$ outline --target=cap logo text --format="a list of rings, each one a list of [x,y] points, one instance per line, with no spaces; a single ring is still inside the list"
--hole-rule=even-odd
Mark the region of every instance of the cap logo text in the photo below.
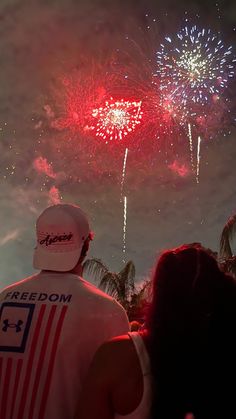
[[[48,234],[43,240],[39,241],[40,245],[44,245],[49,246],[58,242],[63,242],[67,241],[68,242],[72,240],[73,235],[71,232],[70,234],[58,235],[52,235]]]

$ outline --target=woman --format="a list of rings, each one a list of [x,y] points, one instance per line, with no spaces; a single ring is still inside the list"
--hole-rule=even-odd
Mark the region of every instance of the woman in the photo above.
[[[163,253],[155,269],[153,281],[153,296],[146,324],[146,330],[142,333],[134,333],[116,338],[102,345],[95,355],[79,403],[77,419],[149,419],[176,419],[189,417],[202,418],[217,418],[236,417],[236,410],[234,400],[234,386],[230,381],[235,378],[234,356],[235,348],[234,338],[236,323],[236,285],[233,279],[220,271],[216,261],[199,245],[186,245],[179,248],[167,251]]]

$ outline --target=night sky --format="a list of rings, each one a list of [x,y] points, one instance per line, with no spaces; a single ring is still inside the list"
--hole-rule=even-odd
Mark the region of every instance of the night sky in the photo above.
[[[122,147],[110,147],[85,137],[69,127],[59,130],[55,122],[63,113],[63,98],[67,87],[65,80],[72,83],[82,75],[92,74],[98,85],[113,79],[110,63],[115,62],[122,74],[129,74],[132,87],[137,79],[142,84],[143,74],[149,70],[149,54],[156,49],[155,42],[169,34],[178,31],[186,17],[193,23],[221,31],[226,45],[233,44],[236,55],[236,7],[233,0],[222,2],[189,1],[183,2],[165,1],[165,10],[162,1],[136,0],[116,1],[88,0],[0,0],[0,194],[1,198],[0,213],[1,224],[0,237],[0,269],[1,287],[32,273],[32,255],[35,244],[34,233],[35,220],[41,211],[52,202],[72,202],[78,204],[88,213],[95,236],[89,255],[103,260],[111,270],[120,270],[122,266],[123,207],[120,201],[120,184],[123,162]],[[131,148],[128,156],[125,192],[128,201],[127,218],[126,260],[131,260],[135,263],[138,281],[148,275],[159,252],[166,248],[189,242],[199,241],[217,251],[221,230],[228,217],[236,211],[236,200],[235,163],[236,159],[235,104],[231,101],[231,116],[225,126],[213,115],[210,129],[214,134],[212,140],[203,138],[201,152],[200,181],[198,185],[191,169],[188,139],[176,131],[168,141],[162,138],[156,146],[150,146],[149,137],[153,134],[143,132],[139,146]],[[226,93],[232,98],[236,89],[233,82]],[[151,21],[150,35],[146,33]]]

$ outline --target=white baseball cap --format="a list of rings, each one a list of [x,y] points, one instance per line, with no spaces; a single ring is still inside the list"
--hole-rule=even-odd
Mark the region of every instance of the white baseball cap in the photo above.
[[[58,271],[64,272],[72,270],[78,262],[84,242],[90,235],[89,223],[87,217],[80,207],[70,204],[59,204],[47,208],[39,217],[36,224],[37,245],[34,252],[33,265],[35,269]]]

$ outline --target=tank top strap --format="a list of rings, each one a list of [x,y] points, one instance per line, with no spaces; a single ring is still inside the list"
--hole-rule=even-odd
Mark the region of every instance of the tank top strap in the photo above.
[[[143,375],[143,376],[148,375],[150,375],[150,361],[148,353],[146,347],[142,338],[138,332],[129,332],[128,334],[134,345],[139,359],[141,368]]]

